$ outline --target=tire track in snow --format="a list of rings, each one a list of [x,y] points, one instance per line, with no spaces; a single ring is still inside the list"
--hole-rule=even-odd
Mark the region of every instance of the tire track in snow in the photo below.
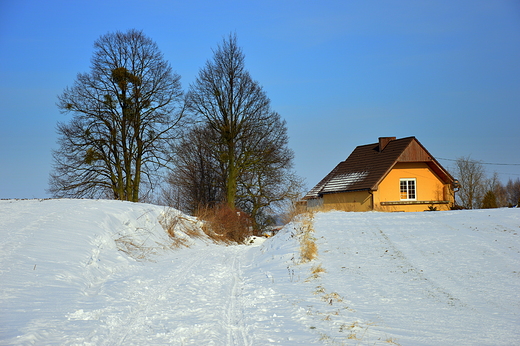
[[[425,276],[426,275],[413,264],[409,260],[392,240],[380,228],[375,227],[380,234],[374,233],[374,235],[379,236],[379,240],[387,249],[385,253],[390,253],[388,254],[398,262],[397,268],[403,272],[403,274],[412,276],[412,281],[421,282],[426,296],[455,307],[466,307],[466,304],[455,297],[444,288]]]
[[[250,345],[248,340],[244,321],[242,299],[243,301],[242,292],[242,280],[240,264],[241,264],[237,257],[241,253],[231,254],[231,256],[234,256],[231,267],[231,288],[229,292],[229,302],[226,309],[227,325],[227,345]]]
[[[0,267],[0,277],[4,272],[9,272],[14,264],[8,262],[4,259],[16,257],[12,255],[19,252],[21,247],[36,246],[34,243],[34,232],[44,225],[49,223],[56,219],[60,219],[60,215],[56,212],[52,212],[42,216],[38,215],[35,220],[31,213],[23,214],[16,214],[16,203],[12,203],[8,201],[3,201],[2,206],[2,211],[0,214],[0,230],[2,230],[2,239],[0,243],[0,263],[9,263],[8,267],[4,266]],[[34,204],[41,202],[33,201],[26,201],[27,205],[31,202]],[[17,229],[21,223],[23,227],[21,231]],[[35,258],[35,265],[37,265],[37,259]]]

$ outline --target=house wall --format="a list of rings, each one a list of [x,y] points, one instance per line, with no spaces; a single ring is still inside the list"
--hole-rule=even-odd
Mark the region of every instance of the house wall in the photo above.
[[[378,190],[374,192],[374,209],[382,211],[421,211],[428,210],[429,205],[439,210],[449,210],[453,203],[453,194],[449,184],[444,184],[426,163],[397,163],[391,171],[378,186]],[[400,201],[400,179],[405,178],[416,178],[416,201]],[[439,203],[443,201],[447,201],[450,203]]]
[[[322,208],[326,210],[355,211],[368,211],[372,210],[372,197],[369,191],[357,191],[355,192],[333,193],[323,195],[323,201]]]
[[[323,205],[323,198],[311,198],[313,199],[308,199],[306,202],[306,207],[310,209],[312,209],[321,208]]]

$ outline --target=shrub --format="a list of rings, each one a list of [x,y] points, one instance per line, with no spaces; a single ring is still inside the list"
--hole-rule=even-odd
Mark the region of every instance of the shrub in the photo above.
[[[203,228],[204,231],[208,236],[217,241],[243,243],[246,239],[248,237],[252,235],[252,221],[249,215],[238,209],[232,209],[226,204],[222,204],[212,207],[200,208],[195,215],[200,219],[205,221]]]
[[[482,209],[496,208],[498,207],[497,203],[497,199],[496,196],[493,191],[489,190],[485,195],[482,201],[482,205],[481,206]]]

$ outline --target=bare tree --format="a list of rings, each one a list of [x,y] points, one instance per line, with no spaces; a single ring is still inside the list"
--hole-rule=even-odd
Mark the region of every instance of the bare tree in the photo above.
[[[265,131],[273,120],[277,120],[279,116],[271,110],[270,101],[260,85],[250,77],[244,63],[244,55],[238,46],[236,36],[231,34],[214,52],[213,60],[206,63],[205,67],[201,69],[195,83],[191,86],[187,97],[189,109],[210,128],[217,136],[220,160],[224,167],[225,177],[225,199],[230,207],[234,209],[237,193],[239,176],[255,164],[258,159],[257,153],[263,150],[257,137],[251,138],[251,133],[261,133],[268,134]]]
[[[507,202],[508,206],[520,206],[520,180],[518,177],[517,179],[513,181],[514,180],[509,179],[507,185],[506,183],[507,198]]]
[[[508,200],[507,191],[505,187],[500,180],[498,172],[494,172],[492,176],[486,181],[486,188],[487,192],[491,191],[496,199],[496,203],[497,207],[503,207],[508,206]]]
[[[483,166],[480,162],[473,160],[469,157],[461,157],[456,160],[455,169],[453,175],[457,177],[461,186],[456,196],[460,205],[465,208],[470,209],[480,208],[485,188],[485,174]]]
[[[188,213],[195,214],[199,208],[213,207],[223,201],[224,187],[224,178],[221,166],[218,160],[218,154],[219,150],[216,147],[215,136],[210,128],[198,125],[192,128],[185,135],[173,148],[174,155],[172,161],[174,168],[169,175],[167,179],[168,185],[163,192],[164,201],[169,205],[175,207]]]
[[[293,199],[303,191],[303,180],[292,171],[293,152],[288,147],[288,140],[286,124],[276,113],[271,122],[261,131],[249,134],[249,143],[254,143],[255,147],[261,148],[261,150],[250,150],[254,153],[255,163],[238,177],[237,205],[243,210],[249,213],[253,220],[254,229],[260,229],[272,223],[271,215],[281,211],[282,206],[289,200]]]
[[[207,62],[187,95],[187,107],[201,124],[192,129],[174,149],[177,158],[173,161],[176,168],[170,176],[170,195],[175,195],[175,191],[184,191],[186,195],[181,204],[192,210],[201,207],[208,207],[224,202],[232,209],[238,207],[252,216],[255,228],[265,224],[267,213],[285,200],[301,192],[302,181],[292,171],[293,152],[289,149],[286,123],[281,119],[280,115],[271,109],[270,100],[257,82],[253,80],[245,69],[244,56],[236,41],[236,36],[230,35],[214,52],[213,60]]]
[[[58,106],[62,112],[73,114],[69,123],[58,123],[59,149],[53,152],[54,168],[51,174],[49,191],[56,197],[102,197],[133,201],[140,200],[140,187],[146,185],[149,192],[159,180],[157,175],[168,160],[168,141],[174,137],[174,132],[184,118],[179,108],[182,94],[179,76],[173,72],[155,43],[140,31],[130,30],[126,32],[107,33],[95,41],[90,73],[79,73],[73,86],[65,89],[58,99]]]

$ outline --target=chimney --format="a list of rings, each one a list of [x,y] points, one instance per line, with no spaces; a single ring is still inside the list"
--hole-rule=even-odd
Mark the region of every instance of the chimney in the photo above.
[[[390,141],[396,140],[396,137],[379,137],[379,152],[382,152],[387,145]]]

